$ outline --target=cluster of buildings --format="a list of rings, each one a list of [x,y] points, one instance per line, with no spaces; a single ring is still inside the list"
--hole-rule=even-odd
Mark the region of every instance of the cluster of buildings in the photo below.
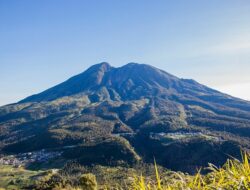
[[[0,155],[0,165],[11,165],[15,167],[19,167],[28,165],[28,164],[36,162],[39,163],[46,162],[54,158],[61,156],[62,152],[56,151],[46,151],[45,149],[41,149],[43,150],[38,151],[23,153],[22,153],[15,155]]]
[[[169,139],[174,140],[180,140],[194,138],[203,138],[207,140],[222,141],[224,140],[220,137],[212,136],[212,135],[200,132],[181,132],[165,133],[161,132],[163,133],[150,133],[150,138],[154,139],[163,140]]]

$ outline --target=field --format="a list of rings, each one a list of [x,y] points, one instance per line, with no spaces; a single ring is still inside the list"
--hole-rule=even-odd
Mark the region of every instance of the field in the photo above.
[[[27,170],[23,168],[16,168],[11,166],[5,165],[0,165],[0,187],[9,190],[21,189],[22,188],[25,186],[30,186],[28,185],[34,184],[36,178],[38,178],[40,174],[44,173],[40,171],[33,171]]]

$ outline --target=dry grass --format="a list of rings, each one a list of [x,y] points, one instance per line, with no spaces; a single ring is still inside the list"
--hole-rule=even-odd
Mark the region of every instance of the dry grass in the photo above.
[[[200,170],[195,176],[181,175],[177,173],[175,174],[179,177],[173,179],[169,179],[169,183],[163,183],[155,163],[155,168],[156,176],[155,180],[147,180],[142,176],[136,176],[133,183],[130,188],[130,190],[238,190],[250,190],[250,166],[249,161],[250,157],[248,153],[244,153],[242,157],[242,162],[236,159],[231,159],[226,162],[222,168],[218,168],[212,164],[209,164],[209,169],[212,171],[206,175],[201,175]]]

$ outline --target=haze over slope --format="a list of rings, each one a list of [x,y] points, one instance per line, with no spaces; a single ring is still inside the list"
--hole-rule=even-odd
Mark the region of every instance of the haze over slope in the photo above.
[[[73,77],[66,81],[41,93],[31,96],[15,104],[0,107],[0,139],[2,152],[23,152],[37,150],[45,148],[50,149],[63,149],[65,159],[77,159],[84,164],[92,163],[107,164],[132,164],[140,161],[151,162],[154,156],[159,159],[161,165],[177,170],[194,171],[196,166],[201,166],[208,162],[223,163],[228,155],[237,155],[239,151],[239,146],[247,148],[250,141],[250,102],[229,96],[207,87],[189,79],[181,79],[161,70],[145,64],[130,63],[122,67],[115,68],[106,63],[101,63],[91,67],[82,73]],[[64,150],[68,145],[73,148]]]

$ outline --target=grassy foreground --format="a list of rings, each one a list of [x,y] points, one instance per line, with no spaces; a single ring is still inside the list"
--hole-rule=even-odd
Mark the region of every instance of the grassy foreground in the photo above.
[[[242,161],[233,158],[228,160],[222,167],[218,168],[210,163],[208,168],[210,171],[207,175],[202,175],[199,170],[196,175],[193,176],[177,172],[166,172],[162,170],[162,168],[155,166],[155,174],[149,176],[137,175],[129,170],[124,171],[114,168],[115,172],[110,169],[104,172],[104,175],[110,176],[114,175],[119,178],[117,172],[126,175],[129,179],[125,184],[121,185],[123,181],[113,180],[109,180],[104,183],[98,176],[99,169],[96,176],[92,174],[83,174],[79,176],[75,176],[75,183],[69,183],[67,177],[72,179],[72,176],[65,175],[63,176],[58,173],[48,172],[41,172],[31,171],[20,168],[12,168],[9,166],[0,166],[0,190],[30,189],[45,190],[120,190],[250,190],[250,166],[249,162],[250,158],[250,154],[244,153],[242,156]],[[75,170],[75,167],[70,169]]]
[[[235,189],[242,190],[250,190],[250,173],[249,154],[245,153],[242,157],[242,162],[235,159],[231,159],[226,162],[223,167],[219,168],[210,163],[208,168],[211,172],[206,175],[201,175],[199,171],[195,176],[183,176],[176,173],[175,177],[171,178],[164,182],[159,173],[157,167],[155,167],[156,175],[156,179],[152,181],[152,180],[147,181],[143,176],[135,177],[130,189],[137,190],[237,190]]]

